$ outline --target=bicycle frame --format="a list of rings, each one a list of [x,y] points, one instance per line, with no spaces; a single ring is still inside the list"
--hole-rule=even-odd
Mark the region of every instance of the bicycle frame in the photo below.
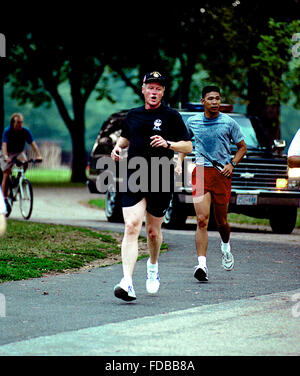
[[[10,189],[10,210],[7,214],[8,217],[12,209],[13,203],[19,197],[20,206],[20,210],[22,215],[24,219],[29,219],[31,215],[33,206],[33,193],[32,186],[29,180],[25,176],[25,166],[30,163],[34,163],[39,162],[32,159],[25,162],[21,162],[17,160],[14,160],[13,171],[9,181]],[[17,173],[17,176],[13,175],[13,174]]]
[[[15,186],[13,186],[12,181],[12,177],[10,178],[11,180],[13,196],[14,201],[16,201],[16,198],[19,191],[20,191],[22,195],[24,193],[23,190],[22,183],[25,178],[25,176],[24,165],[20,166],[14,166],[14,171],[12,172],[17,172],[17,176],[15,178],[17,181],[17,185]]]

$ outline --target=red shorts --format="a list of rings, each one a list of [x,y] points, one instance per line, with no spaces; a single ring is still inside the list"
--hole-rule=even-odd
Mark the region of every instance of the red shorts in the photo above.
[[[220,205],[229,203],[230,198],[231,194],[231,178],[229,179],[222,175],[218,170],[213,167],[196,166],[192,173],[192,177],[193,197],[198,197],[207,193],[210,192],[212,197],[212,202]]]

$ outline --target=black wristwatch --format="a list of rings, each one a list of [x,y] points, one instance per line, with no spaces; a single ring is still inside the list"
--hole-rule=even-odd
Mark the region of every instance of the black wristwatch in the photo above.
[[[170,149],[171,143],[171,142],[166,140],[167,145],[167,149]]]
[[[233,161],[233,158],[230,162],[234,168],[238,165]]]

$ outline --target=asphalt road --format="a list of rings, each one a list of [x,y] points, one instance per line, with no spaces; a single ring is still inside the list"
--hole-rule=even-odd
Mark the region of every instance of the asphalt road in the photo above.
[[[92,269],[81,273],[65,274],[35,279],[0,284],[0,355],[103,355],[107,356],[136,355],[156,356],[243,355],[300,355],[300,232],[296,231],[290,235],[274,235],[269,228],[232,228],[231,242],[235,260],[235,269],[227,273],[221,266],[220,241],[217,232],[210,232],[208,254],[209,283],[199,283],[193,277],[193,269],[196,263],[194,240],[195,225],[191,222],[183,231],[163,230],[164,240],[169,246],[169,251],[161,254],[159,262],[161,285],[159,293],[153,296],[147,294],[145,288],[146,258],[137,263],[134,275],[134,284],[138,299],[132,303],[124,303],[113,296],[113,286],[120,281],[122,269],[121,265]],[[32,221],[77,224],[103,230],[123,231],[123,225],[106,223],[103,211],[87,207],[84,203],[95,195],[90,195],[85,189],[53,190],[35,190],[35,200]],[[12,218],[19,218],[18,207],[13,207]],[[140,365],[140,369],[149,367],[150,364]]]

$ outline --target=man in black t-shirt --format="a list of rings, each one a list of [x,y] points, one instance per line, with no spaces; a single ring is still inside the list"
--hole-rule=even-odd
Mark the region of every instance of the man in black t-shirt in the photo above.
[[[189,134],[179,113],[161,103],[165,90],[165,78],[158,72],[153,72],[145,75],[143,82],[142,90],[145,100],[145,105],[131,110],[128,114],[120,137],[111,154],[112,158],[116,161],[122,160],[122,149],[128,149],[127,187],[126,192],[122,193],[122,201],[125,230],[121,248],[123,272],[123,278],[114,290],[115,296],[126,301],[136,300],[132,279],[133,273],[138,254],[138,238],[141,231],[143,220],[146,212],[146,230],[150,257],[147,263],[147,273],[146,288],[149,293],[155,293],[159,290],[158,260],[162,239],[161,227],[164,215],[169,205],[171,197],[171,189],[167,190],[163,189],[165,185],[166,174],[160,172],[153,177],[159,170],[156,163],[160,160],[163,164],[171,161],[175,152],[191,153],[193,147]],[[140,181],[140,187],[134,179],[139,171],[135,165],[140,165],[140,180],[148,180],[146,185]],[[172,180],[172,174],[167,174],[167,180]]]

